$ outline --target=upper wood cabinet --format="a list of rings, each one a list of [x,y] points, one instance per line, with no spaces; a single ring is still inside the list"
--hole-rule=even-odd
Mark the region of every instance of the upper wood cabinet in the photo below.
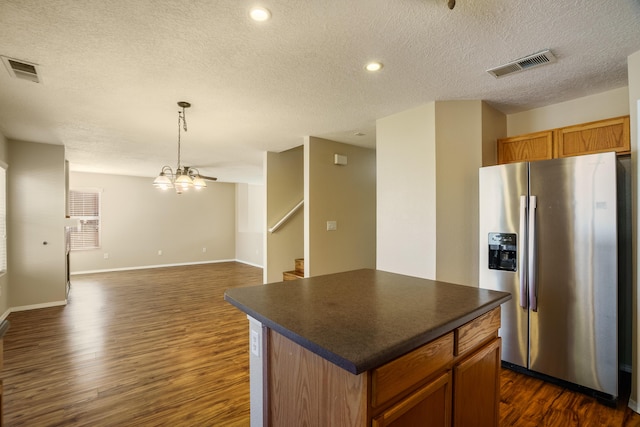
[[[541,160],[610,151],[614,151],[620,154],[630,153],[629,115],[551,130],[506,138],[498,139],[497,143],[498,159],[498,164],[502,164],[516,162]]]
[[[498,139],[498,163],[501,164],[516,162],[541,160],[553,158],[553,131],[544,131],[535,133],[507,138]]]
[[[564,157],[602,152],[613,151],[625,154],[630,152],[630,141],[629,116],[615,118],[567,127],[556,130],[557,150],[556,157]]]

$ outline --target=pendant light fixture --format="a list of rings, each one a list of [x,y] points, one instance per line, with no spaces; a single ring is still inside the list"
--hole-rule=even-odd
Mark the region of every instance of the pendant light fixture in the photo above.
[[[182,101],[177,103],[182,110],[178,110],[178,150],[177,165],[175,173],[170,166],[163,166],[160,173],[153,183],[155,187],[165,190],[173,187],[177,193],[179,194],[191,188],[200,189],[207,187],[205,180],[200,176],[199,172],[196,168],[183,166],[181,164],[181,127],[186,133],[187,127],[185,111],[192,105],[187,102]]]

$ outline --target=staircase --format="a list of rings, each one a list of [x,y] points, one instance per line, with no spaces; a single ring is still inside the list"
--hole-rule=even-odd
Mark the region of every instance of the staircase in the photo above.
[[[283,280],[285,281],[290,280],[294,280],[304,278],[304,258],[299,258],[295,260],[295,270],[283,272]]]

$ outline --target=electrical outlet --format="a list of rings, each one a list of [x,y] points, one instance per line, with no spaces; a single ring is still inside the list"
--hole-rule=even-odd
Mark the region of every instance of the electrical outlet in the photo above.
[[[260,339],[258,331],[252,330],[251,331],[251,341],[250,348],[251,346],[251,351],[256,357],[260,357]]]
[[[108,259],[109,259],[109,253],[104,253],[104,254],[103,256],[105,260]]]
[[[327,231],[336,231],[337,229],[337,221],[327,221],[326,223],[326,227]]]
[[[203,247],[202,250],[203,253],[206,253],[207,252],[207,248],[205,247]]]
[[[158,250],[158,255],[162,255],[162,250]]]

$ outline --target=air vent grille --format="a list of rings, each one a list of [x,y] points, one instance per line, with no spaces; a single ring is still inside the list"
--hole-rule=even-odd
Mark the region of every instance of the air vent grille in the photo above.
[[[36,64],[31,63],[24,61],[6,57],[2,56],[2,59],[9,73],[12,77],[37,83],[40,83],[41,81]]]
[[[527,56],[500,66],[489,69],[487,72],[497,78],[507,75],[530,69],[556,61],[555,57],[549,49]]]

